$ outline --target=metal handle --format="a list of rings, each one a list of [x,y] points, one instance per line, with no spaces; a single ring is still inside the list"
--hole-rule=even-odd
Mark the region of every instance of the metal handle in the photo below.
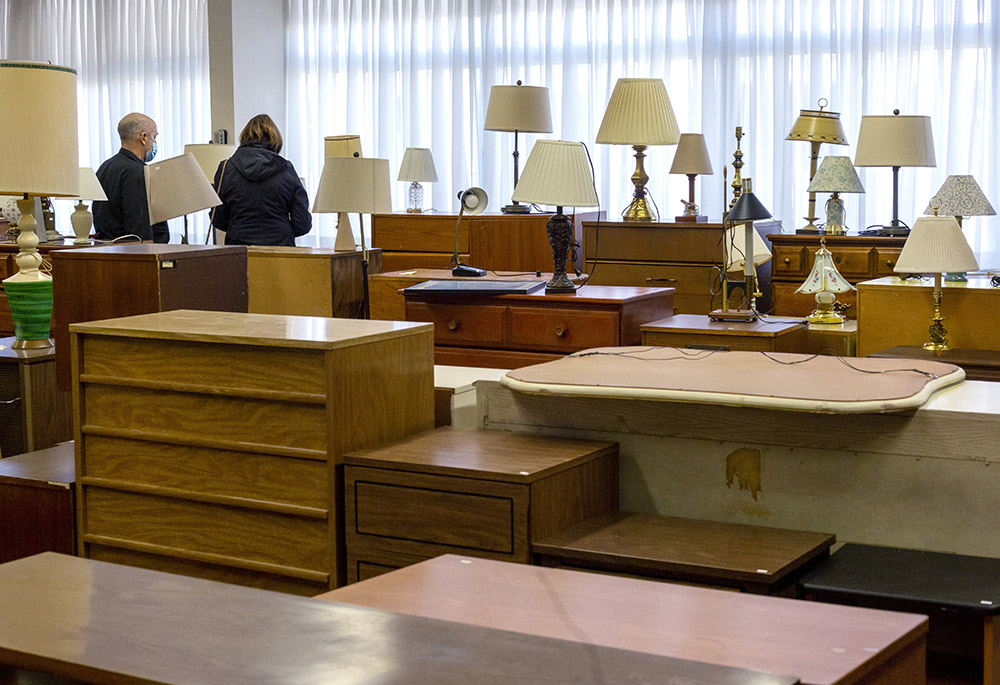
[[[790,259],[789,257],[785,257],[783,261],[784,261],[784,264],[789,265],[791,260]]]
[[[834,257],[834,259],[835,263],[840,264],[841,262],[841,257],[842,256],[838,255]]]
[[[561,324],[556,326],[555,332],[556,336],[561,338],[565,336],[566,330],[564,325]]]
[[[894,267],[895,262],[892,260],[886,260],[886,266],[890,268]]]
[[[677,278],[662,277],[647,277],[645,282],[664,282],[677,283]]]
[[[457,320],[451,319],[447,324],[447,328],[451,331],[455,331],[457,330],[459,326],[459,322]]]

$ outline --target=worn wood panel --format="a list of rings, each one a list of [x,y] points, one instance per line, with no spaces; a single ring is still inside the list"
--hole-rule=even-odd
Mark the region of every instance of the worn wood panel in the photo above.
[[[510,308],[510,323],[509,346],[521,349],[534,349],[570,352],[591,347],[614,345],[618,342],[620,315],[618,311],[578,310],[549,308],[544,310],[534,310],[523,308]]]
[[[616,452],[579,465],[574,468],[532,483],[530,492],[531,502],[530,536],[532,541],[596,516],[618,510],[618,457]]]

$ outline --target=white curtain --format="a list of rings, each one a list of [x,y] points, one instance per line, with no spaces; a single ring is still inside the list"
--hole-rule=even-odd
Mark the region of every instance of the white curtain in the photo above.
[[[152,116],[158,127],[158,159],[182,154],[185,143],[209,142],[211,135],[208,57],[207,0],[0,0],[0,58],[50,62],[75,68],[78,75],[79,145],[81,166],[97,167],[121,148],[115,127],[122,116],[136,110]],[[58,231],[70,235],[68,215],[73,209],[70,201],[56,202]],[[184,226],[181,218],[169,222],[174,242]],[[192,227],[204,226],[204,217],[194,217]],[[3,94],[4,106],[12,106],[8,94]]]
[[[1000,0],[287,0],[288,153],[314,190],[322,164],[322,135],[360,133],[364,155],[389,158],[393,179],[406,146],[431,147],[440,180],[430,185],[425,203],[442,211],[457,210],[456,192],[472,184],[488,190],[492,212],[509,201],[513,183],[513,134],[482,131],[490,86],[521,81],[550,88],[555,138],[584,141],[591,149],[602,206],[613,219],[628,202],[633,161],[630,148],[593,144],[611,90],[619,77],[661,77],[665,82],[682,132],[704,132],[717,174],[699,179],[697,196],[704,212],[717,221],[725,204],[722,167],[733,162],[736,125],[743,128],[744,175],[754,178],[756,194],[789,233],[806,222],[809,144],[784,140],[800,109],[815,109],[820,98],[829,100],[828,110],[840,112],[849,146],[824,145],[819,153],[853,157],[862,114],[923,114],[932,117],[938,167],[900,171],[900,218],[911,225],[948,174],[973,174],[995,206],[1000,207],[1000,170],[995,122],[1000,88],[996,46],[1000,44]],[[846,196],[848,226],[853,229],[890,221],[891,213],[891,169],[859,169],[867,194]],[[686,177],[668,175],[673,149],[653,147],[648,152],[649,187],[665,221],[682,212],[679,200],[687,196]],[[966,232],[984,267],[1000,266],[997,217],[966,220]],[[404,207],[404,183],[394,183],[394,207]],[[536,136],[527,135],[520,142],[523,162]],[[332,222],[323,220],[319,230],[332,231]],[[817,214],[823,218],[821,194]]]

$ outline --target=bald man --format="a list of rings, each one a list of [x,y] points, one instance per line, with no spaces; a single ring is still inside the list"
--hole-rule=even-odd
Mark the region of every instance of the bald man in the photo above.
[[[157,149],[156,139],[158,134],[156,123],[149,117],[140,113],[129,113],[118,123],[118,131],[121,143],[120,151],[101,165],[96,174],[109,200],[93,203],[94,226],[97,238],[105,241],[132,234],[146,241],[169,243],[169,234],[166,222],[150,225],[143,166],[155,157]]]

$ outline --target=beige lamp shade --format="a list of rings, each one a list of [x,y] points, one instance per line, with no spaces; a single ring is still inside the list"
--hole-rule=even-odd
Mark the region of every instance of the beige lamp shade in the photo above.
[[[950,175],[933,197],[940,203],[937,209],[937,215],[964,216],[991,216],[997,214],[973,176],[969,175]],[[934,214],[934,198],[924,211],[924,214]]]
[[[807,190],[809,193],[816,192],[863,193],[865,190],[849,157],[845,156],[827,156],[823,160]]]
[[[932,130],[930,117],[911,115],[906,116],[894,115],[867,115],[862,117],[854,163],[857,167],[936,167]]]
[[[600,144],[645,145],[667,145],[679,142],[680,134],[663,79],[641,78],[623,78],[618,80],[613,91],[596,137],[596,142]]]
[[[800,140],[844,145],[848,142],[841,124],[839,112],[823,111],[825,99],[820,99],[820,109],[816,110],[806,109],[801,110],[785,140]]]
[[[0,61],[0,91],[5,99],[0,114],[0,194],[74,197],[78,195],[79,171],[77,121],[77,80],[75,70],[66,67],[34,62]]]
[[[79,167],[79,191],[77,197],[81,200],[87,200],[106,201],[107,197],[93,169],[89,167]]]
[[[548,89],[544,87],[519,85],[495,85],[491,87],[484,128],[491,131],[512,131],[542,133],[552,133],[552,127]]]
[[[562,207],[593,207],[599,204],[587,151],[582,143],[557,140],[537,140],[533,147],[512,197],[515,201]]]
[[[210,182],[214,182],[215,176],[220,164],[231,157],[235,152],[238,146],[227,144],[186,144],[183,152],[193,155]]]
[[[683,133],[680,137],[669,173],[674,174],[690,174],[709,175],[714,174],[706,142],[702,134],[694,133]]]
[[[324,157],[352,157],[356,154],[361,157],[361,151],[360,136],[353,134],[345,134],[347,135],[328,136],[324,138],[325,146]]]
[[[402,181],[429,182],[437,182],[438,178],[431,151],[427,148],[412,148],[406,148],[401,164],[397,180]]]
[[[366,214],[391,213],[390,178],[388,160],[382,159],[355,157],[334,157],[326,157],[313,208],[313,212],[341,212]]]
[[[958,223],[953,216],[924,216],[917,219],[912,227],[894,268],[897,273],[927,273],[966,272],[978,269],[978,263]]]
[[[812,269],[806,279],[794,292],[798,294],[837,293],[847,292],[855,289],[839,272],[836,267],[832,253],[827,249],[823,241],[820,248],[816,253]],[[825,303],[833,305],[834,299],[826,299]],[[817,301],[821,306],[825,302],[817,297]]]
[[[180,155],[144,166],[147,200],[149,209],[150,223],[156,223],[213,207],[222,203],[194,156],[188,153]]]
[[[746,233],[744,225],[736,225],[727,228],[724,234],[725,265],[726,271],[743,271],[745,266],[745,257],[747,253],[745,247]],[[753,250],[753,266],[758,266],[768,261],[772,256],[766,244],[757,231],[753,228],[752,232]]]

